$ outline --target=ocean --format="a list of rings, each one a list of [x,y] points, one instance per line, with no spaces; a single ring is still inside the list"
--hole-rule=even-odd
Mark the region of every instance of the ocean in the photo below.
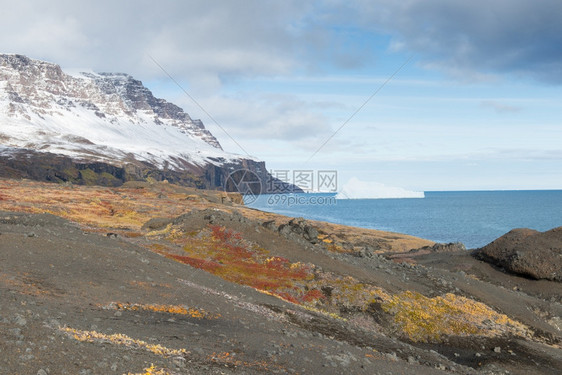
[[[254,202],[246,202],[249,207],[285,215],[373,229],[402,233],[424,238],[438,242],[463,242],[468,249],[482,247],[514,228],[530,228],[543,231],[562,225],[562,190],[539,190],[537,191],[471,191],[425,192],[425,198],[369,199],[336,200],[334,195],[328,194],[260,195]]]

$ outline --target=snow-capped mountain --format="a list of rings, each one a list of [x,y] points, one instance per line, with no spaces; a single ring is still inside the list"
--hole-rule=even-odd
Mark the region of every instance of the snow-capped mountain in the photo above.
[[[81,73],[77,75],[65,74],[58,65],[32,59],[19,55],[0,55],[0,113],[2,124],[0,135],[3,144],[12,147],[21,147],[67,155],[79,159],[106,161],[120,159],[125,160],[131,156],[138,160],[173,169],[182,168],[178,159],[197,164],[216,163],[211,158],[233,159],[237,156],[223,152],[217,139],[197,120],[193,120],[181,108],[162,99],[155,98],[141,82],[126,74],[100,73]]]
[[[147,170],[165,171],[167,175],[188,173],[208,180],[204,187],[216,187],[223,182],[226,172],[237,167],[249,168],[266,177],[263,162],[224,151],[215,137],[206,129],[200,120],[194,120],[179,107],[162,99],[156,98],[141,82],[126,74],[102,73],[66,74],[57,64],[31,59],[22,55],[6,54],[0,56],[0,156],[5,159],[10,155],[35,155],[36,159],[49,155],[68,158],[81,165],[96,163],[122,168],[137,167],[136,174],[147,174]]]

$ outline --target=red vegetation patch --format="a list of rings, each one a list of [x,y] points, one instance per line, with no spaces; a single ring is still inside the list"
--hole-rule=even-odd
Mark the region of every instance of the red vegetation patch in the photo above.
[[[302,297],[302,301],[307,302],[312,302],[321,299],[325,298],[324,294],[319,290],[318,289],[314,289],[306,292]]]
[[[210,225],[209,228],[211,229],[213,237],[219,240],[224,243],[226,243],[236,241],[241,241],[242,237],[240,233],[234,231],[221,226],[215,225]]]
[[[179,255],[165,254],[169,257],[181,262],[209,272],[233,282],[250,286],[277,296],[294,303],[313,303],[324,297],[321,291],[314,289],[309,291],[306,287],[307,282],[314,278],[311,266],[300,263],[291,263],[289,259],[276,256],[270,256],[268,251],[243,239],[241,234],[225,227],[210,224],[208,231],[182,238],[178,242],[184,244],[184,249],[189,255]]]
[[[191,265],[192,267],[201,269],[205,270],[209,272],[215,273],[217,269],[221,267],[221,265],[215,262],[184,256],[169,254],[169,257],[178,261],[182,263]]]

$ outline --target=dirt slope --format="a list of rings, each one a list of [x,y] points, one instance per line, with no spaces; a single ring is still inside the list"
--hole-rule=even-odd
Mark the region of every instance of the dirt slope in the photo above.
[[[115,189],[53,185],[0,179],[0,233],[0,374],[195,374],[208,373],[393,374],[474,373],[557,374],[562,366],[560,345],[562,283],[532,280],[503,273],[463,252],[431,252],[431,242],[402,235],[282,217],[245,208],[217,192],[188,190],[167,184],[148,184]]]

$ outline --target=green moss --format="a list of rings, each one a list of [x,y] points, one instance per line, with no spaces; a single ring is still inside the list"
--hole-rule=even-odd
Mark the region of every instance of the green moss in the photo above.
[[[122,181],[111,174],[107,172],[97,173],[90,169],[79,170],[79,178],[75,181],[81,184],[91,186],[91,185],[114,186],[118,186],[122,185]]]
[[[97,181],[98,176],[95,172],[90,169],[86,169],[84,170],[80,170],[79,175],[80,173],[80,182],[85,185],[95,185]]]
[[[73,167],[71,167],[63,170],[63,172],[68,181],[75,182],[79,180],[80,176],[80,171],[77,169]]]
[[[98,184],[100,184],[104,186],[118,186],[122,185],[122,181],[114,176],[107,172],[103,172],[99,175],[98,180]]]

